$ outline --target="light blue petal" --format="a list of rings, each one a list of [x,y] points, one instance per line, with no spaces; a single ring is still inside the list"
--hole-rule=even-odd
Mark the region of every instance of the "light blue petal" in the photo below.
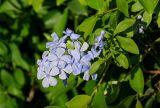
[[[57,57],[59,58],[64,54],[65,50],[64,48],[57,48],[56,53]]]
[[[56,60],[55,60],[51,62],[50,67],[53,67],[58,65],[58,61]]]
[[[59,78],[63,80],[67,79],[67,75],[66,74],[62,69],[61,74],[59,74]]]
[[[51,35],[54,40],[54,41],[59,39],[56,33],[55,32],[51,34]]]
[[[56,67],[52,67],[50,72],[49,75],[51,76],[55,76],[59,74],[59,69]]]
[[[62,61],[59,61],[58,66],[58,68],[62,69],[66,66],[66,62]]]
[[[81,58],[82,63],[83,62],[87,62],[91,60],[91,58],[90,54],[87,54],[85,55]]]
[[[46,73],[44,73],[42,68],[38,68],[37,77],[38,79],[42,79],[46,77]]]
[[[59,59],[66,62],[67,63],[72,63],[72,60],[70,55],[64,55]]]
[[[70,64],[68,65],[63,69],[66,73],[70,74],[73,70],[72,71],[72,66]]]
[[[48,88],[49,86],[49,80],[46,76],[42,81],[42,85],[44,88]]]
[[[49,53],[48,57],[47,57],[49,61],[59,60],[58,59],[58,58],[55,54],[51,53]]]
[[[89,80],[90,74],[89,76],[89,71],[88,71],[84,72],[84,74],[83,79],[87,81]]]
[[[80,53],[78,49],[74,49],[76,50],[70,50],[71,55],[75,58],[73,59],[80,60]]]
[[[59,44],[59,47],[66,48],[66,44],[62,42],[62,43]]]
[[[97,74],[93,74],[92,76],[91,74],[92,80],[96,80],[97,78]]]
[[[88,43],[84,42],[80,50],[81,51],[86,51],[87,50],[89,46]]]
[[[75,48],[76,49],[80,49],[80,44],[81,44],[79,41],[75,41],[73,44]]]
[[[70,36],[73,32],[73,31],[67,28],[66,31],[63,31],[64,34],[68,36]]]
[[[94,55],[93,54],[91,51],[88,51],[88,53],[91,59],[94,59]]]
[[[80,35],[73,33],[72,33],[70,37],[72,41],[73,40],[77,40],[80,36]]]
[[[88,65],[83,65],[82,68],[82,72],[88,71],[90,68],[90,66]]]
[[[53,77],[50,77],[48,78],[49,82],[50,87],[51,86],[55,86],[57,83],[57,79]]]
[[[49,53],[49,51],[44,51],[42,55],[42,58],[45,58]]]
[[[73,63],[72,66],[74,76],[75,75],[77,75],[81,73],[81,65],[77,63]]]
[[[93,56],[94,54],[94,58],[95,58],[99,56],[101,52],[101,50],[98,50],[97,52],[97,50],[93,48],[91,49]]]

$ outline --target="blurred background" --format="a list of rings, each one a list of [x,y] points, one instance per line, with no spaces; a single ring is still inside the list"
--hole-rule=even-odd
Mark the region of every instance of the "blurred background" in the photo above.
[[[0,0],[0,108],[41,108],[50,104],[54,99],[54,104],[63,105],[67,97],[66,97],[64,92],[69,88],[66,89],[63,84],[59,84],[52,90],[54,88],[45,89],[41,87],[41,82],[37,82],[36,73],[37,73],[37,69],[36,61],[41,58],[42,52],[46,50],[45,46],[47,41],[51,40],[50,34],[54,31],[60,36],[62,36],[62,31],[64,31],[66,27],[74,30],[81,20],[88,15],[87,9],[78,2],[78,0],[67,1],[65,0]]]

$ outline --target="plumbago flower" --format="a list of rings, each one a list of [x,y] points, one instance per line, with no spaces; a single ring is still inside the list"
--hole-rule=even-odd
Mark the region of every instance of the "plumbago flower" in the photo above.
[[[90,70],[91,64],[91,60],[92,60],[99,56],[103,48],[104,44],[103,42],[104,32],[102,31],[100,36],[96,38],[95,43],[95,45],[93,45],[90,51],[88,51],[89,45],[87,42],[83,42],[83,43],[78,40],[80,36],[69,29],[65,29],[67,30],[63,32],[64,34],[64,36],[63,37],[59,39],[56,33],[52,33],[51,35],[53,39],[53,41],[46,44],[46,48],[49,48],[49,51],[44,51],[44,53],[42,55],[42,59],[37,61],[38,67],[37,77],[38,79],[42,79],[42,83],[43,87],[55,86],[57,83],[58,82],[57,79],[58,78],[62,80],[66,83],[66,81],[71,73],[74,75],[84,74],[83,79],[88,81],[90,76],[89,72]],[[71,43],[72,48],[68,48],[66,44],[67,39],[68,40],[72,42]],[[95,80],[96,80],[97,76],[97,74],[93,74],[95,75],[91,75],[92,79]]]

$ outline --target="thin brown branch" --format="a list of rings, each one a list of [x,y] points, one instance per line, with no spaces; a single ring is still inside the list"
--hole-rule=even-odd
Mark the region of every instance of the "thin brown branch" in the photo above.
[[[144,71],[144,73],[155,74],[160,74],[160,70],[152,70],[148,71]]]

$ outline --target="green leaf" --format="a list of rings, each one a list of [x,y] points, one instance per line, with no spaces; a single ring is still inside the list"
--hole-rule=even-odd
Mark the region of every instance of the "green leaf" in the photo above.
[[[15,84],[15,82],[11,74],[7,71],[3,69],[2,69],[0,73],[1,80],[4,85],[7,86],[11,86],[9,85]]]
[[[56,0],[56,5],[59,6],[66,1],[64,0]]]
[[[113,29],[114,31],[115,29],[116,28],[118,23],[118,18],[119,14],[116,10],[114,13],[113,11],[110,15],[110,18],[108,23],[109,27]]]
[[[7,55],[8,51],[8,49],[6,45],[1,41],[0,42],[0,55],[4,55],[2,56]]]
[[[136,91],[139,95],[142,95],[143,94],[144,86],[144,78],[143,73],[140,67],[136,67],[132,72],[130,76],[129,81],[131,88]]]
[[[131,95],[123,99],[120,103],[121,104],[118,104],[116,108],[131,108],[131,105],[135,97],[134,95]]]
[[[19,49],[15,43],[10,43],[9,46],[10,46],[12,59],[13,65],[15,64],[15,65],[19,66],[28,71],[29,71],[29,66],[25,60],[23,59],[19,50]]]
[[[23,71],[19,69],[16,69],[14,72],[14,77],[17,83],[22,87],[25,83],[25,77]]]
[[[87,5],[87,4],[86,0],[79,0],[79,2],[83,5]]]
[[[143,108],[143,107],[140,101],[137,99],[136,108]]]
[[[45,107],[43,108],[65,108],[67,107],[55,106],[47,106]]]
[[[79,14],[77,15],[82,15],[87,16],[88,15],[86,7],[80,4],[78,0],[72,0],[72,1],[68,3],[68,8],[74,13]]]
[[[158,28],[160,28],[160,13],[159,11],[157,20]]]
[[[54,26],[54,31],[60,36],[61,36],[63,31],[64,31],[64,29],[66,26],[68,15],[68,10],[66,9],[65,8],[64,12],[59,18],[56,22]]]
[[[88,73],[93,74],[99,69],[100,65],[105,61],[101,60],[99,60],[95,62],[91,65],[91,66],[90,72]]]
[[[134,26],[132,25],[136,22],[135,21],[134,19],[125,19],[119,23],[116,28],[114,32],[114,34],[116,34],[122,32],[126,30],[132,26]]]
[[[55,24],[56,24],[59,19],[61,15],[61,13],[59,11],[55,10],[48,12],[43,18],[44,23],[46,28],[48,29],[49,28],[53,28]]]
[[[77,30],[82,31],[80,32],[84,32],[84,38],[86,39],[88,35],[92,33],[93,30],[97,20],[97,17],[96,16],[93,16],[89,17],[82,22],[77,28]]]
[[[117,38],[122,48],[127,51],[134,54],[139,54],[139,50],[138,47],[134,41],[130,38],[128,38],[124,37],[120,36],[115,37]]]
[[[9,86],[7,92],[8,90],[8,93],[12,95],[18,97],[16,98],[24,99],[24,97],[22,91],[14,86]]]
[[[89,80],[86,84],[84,89],[86,94],[91,95],[92,91],[93,93],[94,88],[96,85],[96,81],[94,80]]]
[[[128,8],[128,2],[125,0],[116,0],[117,7],[119,10],[120,11],[126,16],[129,17]]]
[[[41,9],[43,1],[44,0],[31,0],[32,5],[34,10],[37,12]]]
[[[76,96],[66,103],[66,106],[70,108],[87,108],[89,103],[90,103],[91,99],[91,97],[87,95],[78,95]]]
[[[116,56],[116,60],[119,64],[121,66],[126,69],[128,69],[129,65],[128,59],[125,55],[121,53],[117,58]]]
[[[115,102],[117,99],[119,95],[121,88],[120,82],[119,84],[110,84],[107,89],[106,102],[107,104],[111,104]]]
[[[136,2],[132,5],[131,10],[133,12],[137,12],[143,9],[143,7],[138,1]]]
[[[92,101],[93,105],[93,107],[96,108],[107,108],[106,102],[105,101],[104,90],[102,86],[101,85],[98,89],[98,90],[93,99],[93,103]]]
[[[156,96],[155,92],[146,102],[144,106],[144,108],[153,108],[153,104],[155,100]]]
[[[146,11],[151,14],[153,13],[155,8],[158,3],[159,0],[139,0],[139,1]]]
[[[94,9],[101,11],[102,11],[102,10],[104,6],[104,0],[86,0],[86,1],[88,5],[89,6]]]
[[[146,11],[145,11],[143,15],[143,21],[147,23],[147,27],[151,22],[152,18],[152,14],[151,14]]]

